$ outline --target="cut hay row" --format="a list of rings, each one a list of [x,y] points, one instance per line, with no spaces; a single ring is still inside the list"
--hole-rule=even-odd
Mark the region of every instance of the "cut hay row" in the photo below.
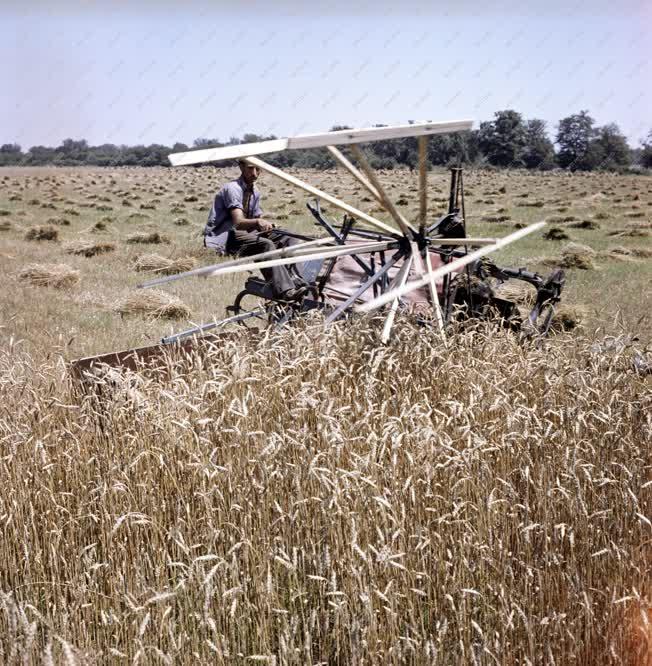
[[[169,244],[170,240],[168,237],[158,232],[138,232],[128,236],[126,239],[126,243],[131,244]]]
[[[180,299],[164,292],[153,290],[141,291],[130,295],[115,306],[114,310],[122,315],[140,315],[155,319],[189,319],[191,316],[191,311]]]
[[[116,247],[115,243],[111,242],[98,242],[80,239],[68,243],[63,247],[66,253],[90,258],[102,254],[104,254],[115,251]]]
[[[18,277],[22,280],[36,286],[45,286],[57,288],[67,288],[73,286],[79,282],[80,278],[80,272],[65,264],[31,264],[26,266],[18,273]]]
[[[135,259],[134,266],[135,270],[141,272],[150,272],[165,275],[170,275],[191,270],[196,267],[197,263],[196,259],[190,256],[171,258],[164,257],[154,253],[141,255]]]
[[[35,225],[28,229],[25,235],[25,240],[48,241],[57,241],[59,234],[59,232],[56,226],[52,225]]]

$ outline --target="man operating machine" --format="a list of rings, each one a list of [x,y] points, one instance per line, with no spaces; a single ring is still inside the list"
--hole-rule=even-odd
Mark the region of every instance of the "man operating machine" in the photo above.
[[[258,167],[249,164],[244,160],[239,160],[241,174],[239,178],[225,184],[215,196],[204,233],[204,245],[222,254],[242,256],[249,256],[296,244],[299,241],[280,229],[275,229],[273,224],[262,217],[262,210],[260,205],[261,193],[254,185],[260,175]],[[275,296],[288,300],[297,300],[306,293],[307,288],[305,283],[294,267],[290,269],[282,265],[262,269],[263,276],[271,286]]]

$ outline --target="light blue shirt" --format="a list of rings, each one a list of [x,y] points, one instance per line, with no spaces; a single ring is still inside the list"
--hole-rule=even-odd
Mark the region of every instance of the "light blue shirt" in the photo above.
[[[252,185],[253,191],[249,202],[248,211],[244,211],[245,192],[247,185],[242,176],[241,177],[224,185],[215,196],[205,229],[204,235],[211,238],[211,247],[226,245],[228,233],[234,226],[230,210],[237,208],[242,209],[245,217],[252,218],[262,217],[262,210],[260,206],[261,193]]]

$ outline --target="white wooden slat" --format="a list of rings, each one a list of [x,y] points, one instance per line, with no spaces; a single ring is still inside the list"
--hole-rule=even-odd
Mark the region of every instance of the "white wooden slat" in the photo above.
[[[139,288],[148,288],[191,277],[205,276],[218,268],[223,268],[227,266],[235,266],[258,261],[279,257],[288,256],[298,256],[308,252],[313,252],[315,246],[329,245],[334,242],[332,238],[322,238],[299,243],[288,247],[280,248],[248,257],[244,257],[221,263],[209,265],[173,275],[154,279],[136,286]]]
[[[247,162],[256,166],[263,170],[284,180],[350,214],[357,218],[358,220],[362,220],[386,233],[395,234],[399,233],[396,229],[337,198],[287,173],[282,170],[267,163],[255,157],[249,157]]]
[[[356,144],[350,148],[369,181],[377,191],[381,199],[383,207],[387,210],[406,237],[410,237],[410,230],[416,232],[416,230],[396,208],[382,186],[372,167],[370,165],[361,149]]]
[[[333,157],[364,187],[374,196],[378,203],[382,204],[382,199],[379,193],[369,181],[365,177],[338,149],[331,145],[326,147]]]
[[[432,264],[430,254],[426,247],[425,257],[426,269],[426,274],[429,280],[428,284],[430,292],[433,310],[434,310],[438,328],[444,343],[446,345],[447,341],[442,311],[438,296],[436,284],[434,277],[432,275]]]
[[[395,297],[393,301],[389,312],[385,321],[381,337],[382,343],[387,343],[389,339],[392,326],[395,318],[399,303],[399,297]],[[408,276],[409,272],[414,260],[414,255],[410,254],[405,260],[395,278],[392,284],[398,288],[400,288],[404,286]]]
[[[346,145],[383,140],[463,131],[471,129],[473,121],[469,120],[419,123],[405,125],[345,130],[307,135],[243,144],[169,154],[169,160],[173,166],[189,165],[266,154],[286,150],[324,147],[330,145]]]
[[[384,241],[382,242],[374,243],[356,246],[339,246],[333,249],[327,248],[319,252],[302,254],[289,257],[274,259],[263,261],[252,261],[247,264],[232,266],[217,267],[212,271],[206,274],[205,277],[210,277],[239,272],[267,268],[282,265],[287,265],[306,262],[316,259],[327,259],[341,256],[367,253],[386,250],[397,245],[397,241]]]

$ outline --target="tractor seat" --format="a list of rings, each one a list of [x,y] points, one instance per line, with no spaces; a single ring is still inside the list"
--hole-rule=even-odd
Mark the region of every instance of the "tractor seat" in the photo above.
[[[261,278],[255,277],[249,277],[245,283],[245,290],[251,294],[267,300],[274,300],[274,295],[271,286]]]

